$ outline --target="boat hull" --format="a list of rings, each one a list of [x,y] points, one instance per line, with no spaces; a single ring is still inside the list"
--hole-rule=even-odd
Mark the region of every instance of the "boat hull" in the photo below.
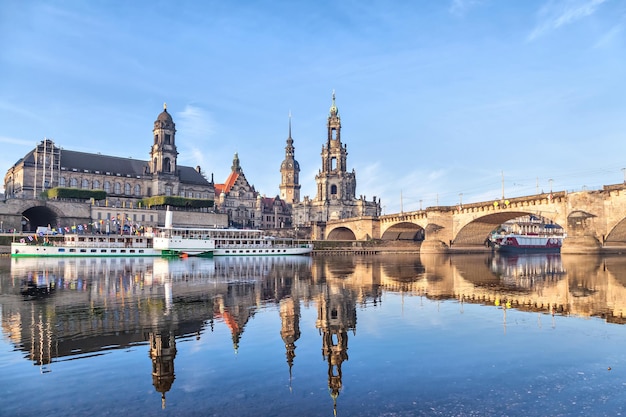
[[[502,238],[496,246],[496,248],[499,252],[506,253],[559,253],[562,245],[563,237],[557,236],[521,235],[510,234]]]
[[[497,250],[502,253],[514,253],[518,254],[529,253],[560,253],[560,247],[530,246],[516,246],[506,245],[497,247]]]
[[[11,244],[11,257],[112,257],[150,257],[161,256],[161,251],[148,247],[137,248],[127,247],[126,248],[101,246],[102,247],[78,247],[58,245],[59,246],[47,245],[32,245],[15,242]]]
[[[313,251],[312,245],[303,245],[300,247],[292,247],[284,248],[272,247],[268,248],[262,247],[227,248],[217,248],[213,251],[214,256],[273,256],[296,255],[308,255]]]

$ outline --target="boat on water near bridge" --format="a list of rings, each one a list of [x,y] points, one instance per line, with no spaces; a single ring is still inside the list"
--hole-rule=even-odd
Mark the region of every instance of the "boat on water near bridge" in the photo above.
[[[505,228],[510,230],[493,234],[490,239],[491,243],[496,250],[505,253],[559,253],[566,235],[563,230],[559,225],[547,223],[542,219],[536,216],[530,215],[528,218],[518,219],[505,223]]]

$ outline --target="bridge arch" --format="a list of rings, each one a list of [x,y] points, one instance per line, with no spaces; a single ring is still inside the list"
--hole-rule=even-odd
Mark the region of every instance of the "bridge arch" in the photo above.
[[[394,241],[398,240],[405,241],[424,241],[425,231],[421,226],[411,222],[402,222],[393,225],[384,231],[381,237],[382,240]]]
[[[608,245],[612,245],[617,244],[626,245],[626,217],[615,224],[604,239],[604,243]]]
[[[21,216],[22,231],[28,232],[30,231],[34,231],[40,226],[48,227],[46,226],[56,227],[59,216],[54,210],[47,206],[32,206],[22,211]]]
[[[327,240],[333,240],[352,241],[356,240],[356,235],[351,229],[347,227],[342,226],[335,228],[327,234]]]

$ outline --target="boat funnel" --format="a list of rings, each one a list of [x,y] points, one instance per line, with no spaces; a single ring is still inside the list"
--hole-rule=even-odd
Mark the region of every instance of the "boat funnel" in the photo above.
[[[172,224],[173,214],[168,205],[166,212],[165,219],[165,228],[172,228]]]

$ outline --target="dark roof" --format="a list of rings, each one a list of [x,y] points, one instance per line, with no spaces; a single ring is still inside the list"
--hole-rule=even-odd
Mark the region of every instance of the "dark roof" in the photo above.
[[[208,185],[209,181],[200,173],[195,169],[191,167],[186,166],[182,166],[178,165],[179,176],[180,182],[185,184]]]
[[[148,163],[147,161],[138,160],[105,155],[88,153],[66,150],[61,150],[60,156],[61,156],[60,167],[70,171],[75,169],[80,171],[87,170],[91,172],[97,171],[101,173],[111,172],[110,173],[136,176],[145,174]]]
[[[146,175],[149,161],[97,154],[88,153],[66,150],[61,150],[61,168],[71,172],[72,170],[104,173],[119,174],[123,176],[129,175],[134,177]],[[184,184],[209,185],[208,180],[200,173],[192,167],[178,165],[179,181]],[[30,157],[32,161],[32,151],[26,158]]]

